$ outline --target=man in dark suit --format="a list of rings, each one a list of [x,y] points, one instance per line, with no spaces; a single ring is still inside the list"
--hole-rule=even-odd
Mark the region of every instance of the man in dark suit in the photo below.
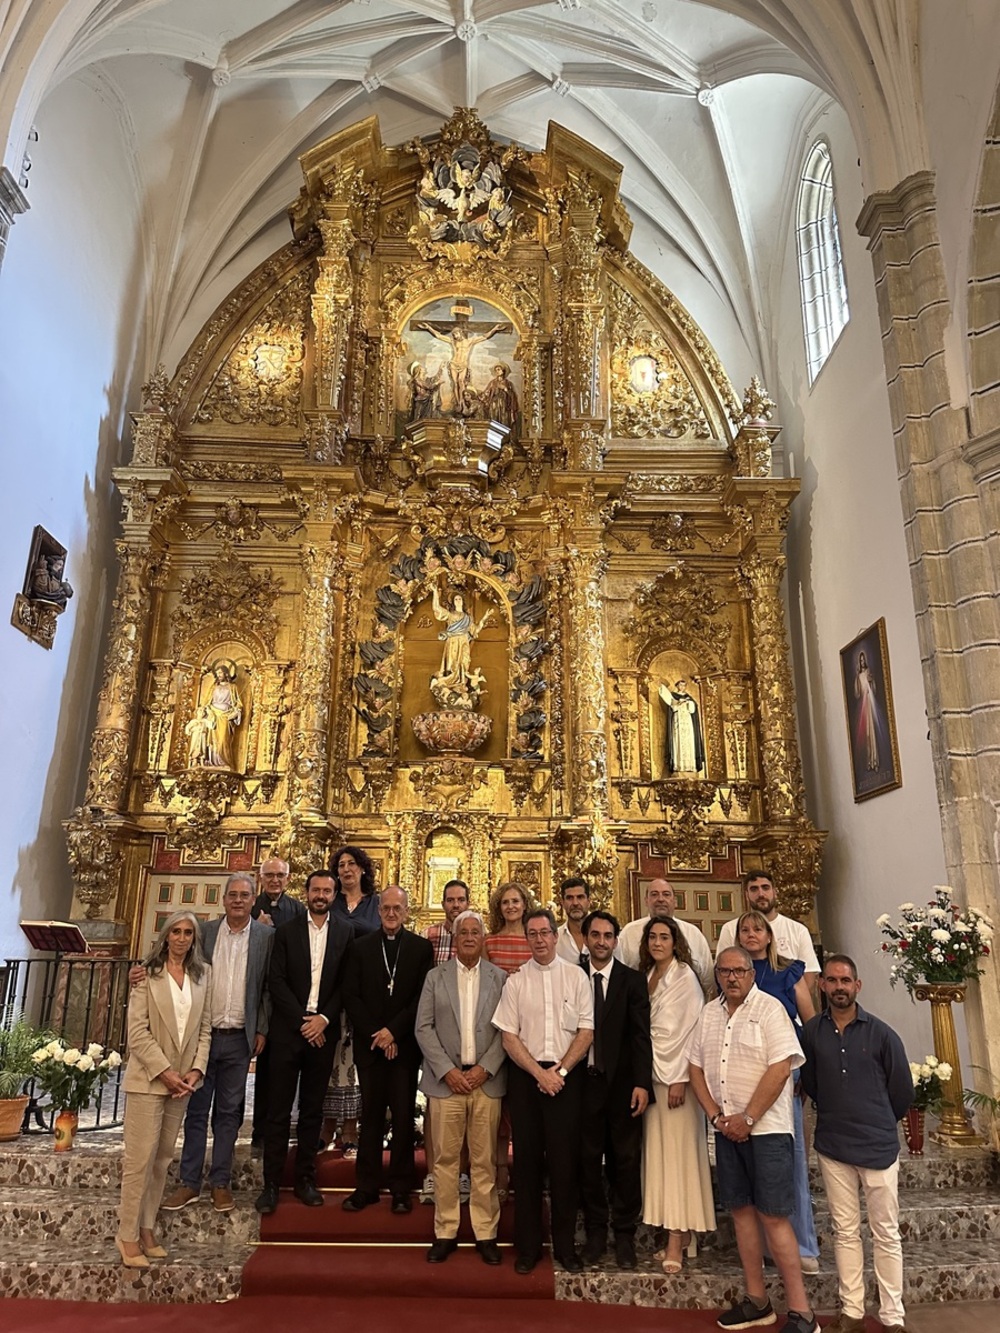
[[[593,986],[595,1030],[587,1067],[581,1152],[581,1189],[585,1219],[586,1239],[581,1256],[585,1264],[597,1264],[606,1250],[609,1214],[608,1191],[610,1187],[610,1218],[615,1238],[616,1262],[621,1269],[636,1268],[635,1233],[642,1207],[641,1167],[642,1120],[652,1089],[652,1053],[650,1031],[650,1006],[645,977],[613,958],[620,930],[615,916],[598,909],[587,916],[581,928],[590,957],[581,962]]]
[[[335,892],[335,881],[327,870],[313,871],[306,880],[307,912],[276,928],[268,981],[272,1004],[268,1098],[269,1106],[263,1163],[264,1187],[255,1204],[258,1212],[269,1215],[277,1209],[279,1184],[288,1149],[292,1105],[298,1088],[299,1099],[294,1194],[309,1206],[322,1206],[324,1199],[315,1186],[315,1161],[322,1118],[322,1105],[334,1059],[341,1007],[345,963],[354,937],[349,924],[329,915]]]
[[[378,1201],[382,1175],[383,1140],[386,1110],[391,1113],[392,1135],[388,1182],[394,1214],[411,1212],[410,1192],[414,1184],[414,1113],[421,1054],[414,1032],[417,1010],[424,981],[434,962],[431,942],[403,928],[408,910],[408,894],[396,885],[381,892],[379,906],[381,929],[356,940],[349,959],[344,990],[345,1006],[353,1028],[355,1059],[363,1106],[356,1170],[356,1189],[342,1202],[345,1210],[354,1213]]]
[[[236,1206],[231,1190],[231,1172],[236,1141],[242,1120],[247,1077],[252,1056],[259,1056],[267,1038],[270,1007],[266,987],[274,930],[251,918],[255,882],[249,873],[239,872],[229,876],[223,896],[224,917],[208,922],[202,929],[202,947],[208,962],[214,965],[211,997],[212,1031],[210,1052],[204,1081],[192,1095],[185,1115],[183,1148],[179,1170],[180,1184],[161,1206],[171,1212],[196,1201],[200,1193],[205,1162],[209,1114],[212,1122],[213,1150],[209,1178],[213,1208],[222,1213]]]

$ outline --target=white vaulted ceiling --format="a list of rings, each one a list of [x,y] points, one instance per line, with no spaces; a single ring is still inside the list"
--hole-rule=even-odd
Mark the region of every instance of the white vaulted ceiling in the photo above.
[[[623,195],[636,224],[634,248],[663,277],[683,268],[690,291],[726,312],[753,363],[764,363],[767,286],[782,196],[801,147],[801,125],[832,93],[822,46],[838,31],[821,13],[850,9],[850,0],[737,0],[700,4],[685,0],[187,0],[82,0],[39,6],[13,0],[0,15],[5,91],[0,93],[10,163],[17,163],[31,117],[53,88],[84,79],[116,108],[133,169],[147,270],[147,357],[174,363],[212,307],[243,274],[288,236],[283,212],[300,187],[299,154],[337,129],[374,113],[389,144],[432,133],[457,105],[475,105],[495,136],[540,149],[550,120],[558,121],[624,164]],[[849,23],[838,54],[850,64],[860,39]],[[21,77],[20,94],[6,76],[15,69]]]

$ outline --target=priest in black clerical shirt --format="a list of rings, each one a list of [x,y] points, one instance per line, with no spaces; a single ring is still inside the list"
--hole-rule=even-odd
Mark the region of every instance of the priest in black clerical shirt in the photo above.
[[[433,964],[433,945],[427,940],[403,927],[408,913],[408,894],[396,885],[382,891],[379,902],[380,929],[356,940],[347,964],[343,1000],[353,1028],[354,1050],[363,1108],[356,1168],[356,1189],[343,1202],[344,1209],[353,1213],[377,1202],[382,1181],[383,1136],[387,1109],[392,1117],[392,1143],[387,1180],[393,1213],[408,1213],[412,1207],[411,1192],[415,1184],[414,1147],[414,1117],[421,1053],[413,1031],[424,981]]]

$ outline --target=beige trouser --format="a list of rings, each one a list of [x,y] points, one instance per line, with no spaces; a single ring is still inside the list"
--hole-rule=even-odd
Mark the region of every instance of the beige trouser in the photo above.
[[[885,1170],[857,1167],[817,1154],[830,1209],[840,1299],[844,1314],[851,1318],[863,1319],[865,1314],[864,1256],[862,1243],[859,1186],[864,1190],[873,1245],[873,1262],[880,1300],[879,1320],[886,1326],[904,1324],[902,1251],[898,1220],[898,1160]]]
[[[118,1239],[128,1242],[138,1242],[140,1229],[152,1229],[163,1196],[166,1174],[173,1157],[177,1137],[190,1099],[143,1093],[127,1093],[124,1120],[124,1149]]]
[[[434,1173],[435,1235],[440,1240],[457,1238],[460,1218],[459,1180],[460,1162],[463,1143],[468,1140],[471,1185],[470,1218],[476,1240],[494,1239],[497,1233],[500,1211],[496,1182],[496,1149],[502,1099],[488,1096],[481,1086],[471,1093],[428,1098],[435,1149]]]

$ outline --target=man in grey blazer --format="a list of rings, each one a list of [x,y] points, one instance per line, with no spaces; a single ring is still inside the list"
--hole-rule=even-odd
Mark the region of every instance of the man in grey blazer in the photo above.
[[[268,1029],[269,1007],[266,984],[274,933],[272,928],[251,918],[255,887],[252,874],[239,872],[229,876],[223,898],[225,916],[203,926],[202,945],[207,959],[213,965],[211,1002],[212,1032],[207,1071],[202,1085],[190,1098],[184,1124],[184,1141],[179,1172],[180,1184],[162,1206],[165,1210],[178,1210],[198,1199],[204,1170],[210,1111],[214,1146],[209,1177],[213,1208],[222,1213],[234,1208],[231,1181],[232,1162],[241,1120],[250,1060],[263,1049]]]
[[[495,1265],[502,1261],[496,1238],[500,1212],[496,1181],[496,1150],[502,1098],[506,1090],[506,1066],[501,1034],[491,1022],[507,974],[481,957],[486,934],[482,917],[472,910],[458,915],[453,925],[456,955],[428,973],[419,1003],[415,1034],[424,1058],[421,1087],[427,1098],[435,1148],[435,1240],[427,1254],[428,1263],[443,1263],[456,1248],[460,1216],[459,1173],[463,1144],[468,1143],[471,1182],[470,1213],[477,1250],[485,1263]]]

